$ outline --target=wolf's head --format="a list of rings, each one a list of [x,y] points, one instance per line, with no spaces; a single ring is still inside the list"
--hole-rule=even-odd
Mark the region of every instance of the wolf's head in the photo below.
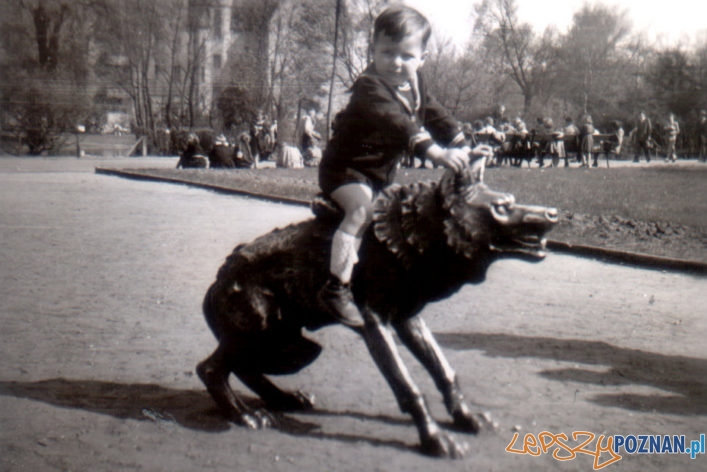
[[[448,243],[458,252],[470,258],[475,251],[487,249],[500,255],[507,255],[536,260],[544,258],[546,241],[545,234],[558,222],[558,210],[551,207],[518,204],[512,194],[492,190],[482,182],[483,172],[474,172],[469,169],[456,174],[449,172],[440,180],[440,194],[443,199],[443,206],[449,216],[445,220],[444,224]]]
[[[483,167],[470,168],[460,173],[447,172],[439,182],[420,182],[406,186],[395,185],[388,188],[377,199],[374,206],[373,229],[377,238],[382,242],[408,266],[419,256],[427,252],[428,248],[444,242],[458,254],[470,260],[481,253],[491,253],[497,256],[511,256],[534,260],[542,259],[545,255],[545,234],[558,222],[558,212],[554,208],[516,204],[513,195],[490,190],[483,182]]]

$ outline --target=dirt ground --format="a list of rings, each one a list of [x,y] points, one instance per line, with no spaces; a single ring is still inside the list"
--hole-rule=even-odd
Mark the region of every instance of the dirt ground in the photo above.
[[[474,409],[491,415],[497,426],[477,436],[464,437],[471,447],[468,457],[456,461],[427,458],[417,451],[417,434],[410,420],[399,412],[393,396],[357,336],[340,326],[308,334],[326,347],[319,360],[298,374],[274,379],[283,386],[315,393],[317,402],[314,412],[284,416],[281,430],[248,431],[222,420],[194,372],[194,366],[217,346],[201,315],[201,298],[233,245],[310,214],[306,209],[219,194],[179,185],[129,180],[93,173],[98,164],[174,167],[175,159],[0,159],[0,350],[0,471],[194,471],[506,471],[511,470],[592,471],[593,458],[582,453],[569,462],[553,459],[551,450],[539,457],[505,452],[515,434],[591,432],[597,435],[685,435],[687,444],[707,432],[707,331],[705,278],[677,273],[638,269],[552,253],[538,265],[504,259],[492,266],[483,285],[469,286],[446,301],[429,306],[424,315],[457,372]],[[622,459],[603,470],[632,471],[701,471],[707,469],[707,453],[692,459],[686,454],[622,454]],[[438,419],[448,426],[440,396],[421,368],[404,350],[402,354]],[[251,397],[246,388],[233,380],[233,387]]]

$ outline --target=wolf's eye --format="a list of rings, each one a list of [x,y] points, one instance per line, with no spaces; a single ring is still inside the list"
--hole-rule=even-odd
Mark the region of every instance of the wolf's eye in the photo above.
[[[510,211],[509,205],[504,203],[505,204],[496,204],[495,206],[495,210],[498,214],[503,215],[507,215]]]

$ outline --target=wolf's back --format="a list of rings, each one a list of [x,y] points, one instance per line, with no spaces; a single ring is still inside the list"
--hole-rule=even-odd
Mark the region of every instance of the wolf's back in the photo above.
[[[331,222],[312,219],[273,230],[248,243],[238,245],[227,258],[219,270],[216,279],[207,292],[203,304],[203,311],[209,325],[216,335],[235,329],[239,331],[260,330],[270,317],[283,315],[276,310],[292,312],[313,310],[314,293],[322,286],[328,273],[328,262],[333,228]]]

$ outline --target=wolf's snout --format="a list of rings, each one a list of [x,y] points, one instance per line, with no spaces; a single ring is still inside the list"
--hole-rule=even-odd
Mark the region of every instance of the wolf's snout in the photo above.
[[[547,208],[545,212],[545,216],[547,220],[553,223],[557,223],[559,218],[559,213],[557,209],[558,208]]]
[[[522,208],[524,211],[522,219],[523,223],[530,224],[540,225],[544,226],[549,225],[553,225],[559,221],[559,211],[553,207],[531,206],[523,206]]]

